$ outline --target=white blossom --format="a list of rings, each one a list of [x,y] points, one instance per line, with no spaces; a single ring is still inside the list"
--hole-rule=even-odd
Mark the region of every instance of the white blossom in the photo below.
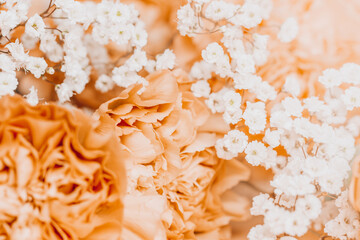
[[[212,93],[210,94],[208,99],[206,100],[205,101],[206,104],[213,113],[220,112],[224,112],[225,110],[225,105],[223,97],[223,95],[230,89],[224,88],[219,91],[215,93]]]
[[[0,97],[8,94],[11,95],[13,95],[15,90],[16,90],[18,83],[18,81],[15,74],[13,74],[5,72],[0,72]]]
[[[202,50],[202,56],[205,61],[209,63],[215,63],[220,59],[221,59],[224,54],[223,48],[217,43],[215,41],[214,43],[210,43],[206,48],[207,49]]]
[[[25,33],[32,37],[37,38],[41,36],[45,31],[45,24],[42,18],[37,13],[27,20],[27,21],[25,25]]]
[[[264,138],[263,139],[264,141],[272,147],[274,148],[278,146],[279,146],[280,142],[280,137],[283,132],[283,130],[279,129],[280,130],[275,130],[271,131],[270,129],[266,129]]]
[[[112,79],[112,78],[104,74],[103,74],[96,80],[95,87],[96,89],[104,93],[112,89],[114,89],[113,88],[115,84]]]
[[[26,64],[26,69],[30,71],[36,78],[39,78],[44,74],[47,67],[48,66],[46,62],[43,58],[37,57],[28,57]]]
[[[233,24],[242,26],[249,29],[255,27],[262,22],[262,16],[261,8],[256,4],[249,1],[246,1],[242,6],[239,12],[236,16],[228,20]]]
[[[139,72],[145,65],[146,67],[147,61],[146,52],[141,50],[142,49],[135,49],[134,54],[126,61],[126,65],[130,71],[134,71]]]
[[[347,88],[342,96],[342,99],[347,109],[348,110],[352,110],[357,107],[360,107],[360,88],[358,87],[350,87],[348,88]]]
[[[215,21],[219,21],[219,20],[232,17],[235,13],[236,9],[233,5],[224,1],[214,0],[216,1],[211,1],[205,10],[205,17],[209,19],[211,19]]]
[[[264,130],[266,123],[266,117],[265,104],[262,102],[250,103],[252,102],[247,102],[246,105],[247,105],[243,115],[243,119],[245,120],[245,126],[246,124],[249,128],[249,132],[252,134],[257,134]]]
[[[335,87],[340,85],[344,80],[343,81],[343,76],[340,71],[330,68],[323,71],[321,76],[319,78],[319,82],[321,83],[327,88]]]
[[[299,29],[297,21],[295,18],[288,18],[281,26],[280,30],[278,34],[278,37],[280,41],[286,43],[290,42],[295,39],[298,33]]]
[[[286,78],[285,84],[283,86],[283,91],[287,92],[296,97],[297,96],[300,94],[300,85],[297,76],[294,74],[290,74],[292,75],[288,75]]]
[[[210,94],[211,90],[209,83],[205,80],[199,80],[191,85],[191,91],[193,92],[194,96],[199,97],[203,97],[208,98]]]
[[[235,112],[240,110],[242,102],[242,98],[240,94],[232,90],[228,90],[223,96],[223,98],[225,109],[226,111],[231,112]]]
[[[163,54],[160,54],[156,56],[156,70],[169,69],[173,69],[175,65],[175,59],[176,59],[175,55],[172,50],[166,49]]]
[[[223,137],[224,145],[229,151],[234,153],[235,155],[244,151],[248,143],[248,136],[238,130],[231,130]]]
[[[245,158],[251,165],[256,166],[257,166],[266,161],[267,155],[267,149],[263,143],[255,140],[255,141],[250,142],[247,146],[245,150],[245,154],[246,154]]]
[[[353,63],[345,63],[340,69],[340,71],[343,76],[343,81],[347,83],[356,84],[360,84],[360,65]]]
[[[56,85],[55,89],[59,100],[62,103],[69,101],[70,99],[73,95],[73,91],[71,87],[66,83],[61,83],[63,84]]]
[[[25,96],[26,99],[29,104],[33,106],[37,105],[39,101],[38,97],[38,93],[37,89],[33,86],[30,88],[30,92],[26,95]]]
[[[294,116],[299,117],[302,115],[303,107],[301,103],[297,98],[287,97],[281,102],[281,103],[284,108],[286,114],[290,116]]]
[[[269,228],[263,225],[256,225],[255,227],[251,228],[250,232],[248,233],[247,238],[250,240],[260,240],[258,239],[265,240],[275,240],[277,239],[275,234],[272,233]]]
[[[177,27],[180,33],[180,34],[184,36],[188,34],[191,35],[191,33],[196,32],[198,29],[197,23],[197,19],[195,15],[195,11],[193,9],[190,4],[187,4],[183,6],[177,11],[177,15],[178,23]]]

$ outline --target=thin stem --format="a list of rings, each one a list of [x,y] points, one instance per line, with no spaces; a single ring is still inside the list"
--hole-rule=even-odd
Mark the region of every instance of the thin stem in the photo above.
[[[132,51],[129,52],[119,57],[114,63],[115,66],[117,67],[119,64],[121,60],[129,56],[134,53],[135,48],[133,48]]]
[[[47,13],[48,13],[49,9],[52,7],[52,1],[54,0],[50,0],[49,3],[48,7],[45,11],[40,14],[41,18],[42,17]]]
[[[54,8],[53,9],[50,13],[45,16],[41,16],[45,18],[46,18],[52,15],[58,8],[56,7]]]
[[[48,28],[44,28],[50,30],[54,30],[59,31],[62,35],[63,33],[60,29],[56,28],[46,27]]]
[[[303,147],[302,145],[301,147],[302,151],[305,159],[306,157],[307,159],[307,156]]]
[[[327,238],[331,238],[331,236],[327,235],[323,235],[319,238],[321,240],[325,240]]]
[[[4,36],[7,40],[10,44],[11,42],[11,40],[6,36]]]

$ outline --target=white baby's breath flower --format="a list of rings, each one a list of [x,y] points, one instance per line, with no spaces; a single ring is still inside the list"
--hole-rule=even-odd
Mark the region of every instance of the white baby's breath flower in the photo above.
[[[191,89],[192,93],[193,91],[194,96],[199,97],[203,97],[208,98],[210,94],[211,89],[209,83],[205,80],[200,80],[192,84]]]
[[[299,29],[297,21],[295,18],[288,18],[281,26],[280,30],[278,34],[278,37],[281,42],[286,43],[290,42],[295,39],[298,33]]]
[[[112,79],[115,83],[118,86],[126,88],[133,84],[137,83],[140,77],[136,72],[132,71],[130,71],[128,67],[124,65],[113,69],[112,74]]]
[[[248,136],[242,132],[241,132],[238,130],[231,130],[223,137],[224,145],[227,149],[235,154],[236,154],[240,153],[244,151],[248,143]]]
[[[216,1],[211,1],[209,5],[206,7],[205,12],[205,17],[209,19],[211,19],[215,21],[219,21],[219,20],[232,17],[234,15],[236,8],[231,4],[224,1],[214,0]]]
[[[27,60],[28,56],[25,52],[22,43],[19,42],[18,39],[14,42],[10,43],[6,45],[6,47],[10,52],[11,56],[18,62],[20,63],[24,63]]]
[[[144,68],[145,68],[145,70],[149,73],[151,73],[155,71],[156,63],[156,61],[154,60],[149,59],[147,62],[147,63]]]
[[[211,78],[212,74],[212,72],[213,64],[210,64],[205,61],[202,60],[194,63],[190,71],[190,75],[192,78],[199,79],[207,80]]]
[[[205,61],[209,63],[215,63],[220,59],[223,57],[224,53],[223,49],[218,43],[214,42],[215,43],[211,43],[205,48],[207,49],[202,50],[202,56]]]
[[[271,131],[270,129],[266,129],[264,138],[263,139],[264,141],[272,147],[274,148],[278,146],[279,146],[280,142],[280,137],[283,132],[283,130],[282,129],[276,130]]]
[[[240,90],[244,89],[248,89],[254,91],[255,93],[255,86],[258,86],[256,85],[261,84],[262,80],[259,76],[247,73],[236,73],[233,78],[234,80],[235,85],[234,88]]]
[[[354,84],[360,84],[360,65],[353,63],[346,63],[341,67],[340,71],[343,76],[343,78],[344,82]]]
[[[255,73],[255,62],[251,54],[242,54],[235,59],[236,61],[236,71],[239,73]]]
[[[342,100],[344,103],[347,109],[348,110],[352,110],[357,107],[360,107],[360,88],[358,87],[351,87],[347,89],[346,89],[343,95],[342,96]]]
[[[25,98],[26,98],[28,103],[33,106],[37,105],[39,101],[38,96],[37,90],[33,85],[30,89],[30,91],[26,96],[25,94]]]
[[[302,115],[303,107],[299,99],[290,97],[286,97],[281,103],[285,110],[285,113],[289,115],[290,116],[294,116],[299,117]]]
[[[14,73],[16,66],[11,57],[5,54],[0,54],[0,68],[2,71],[3,72]]]
[[[247,146],[245,150],[245,154],[246,154],[245,158],[251,165],[256,166],[260,165],[262,162],[266,161],[267,157],[267,149],[265,145],[261,142],[255,141],[251,141]]]
[[[64,9],[70,9],[74,4],[74,0],[55,0],[54,4],[59,8]]]
[[[190,4],[187,4],[183,6],[177,11],[177,15],[178,23],[177,27],[181,35],[184,36],[188,34],[190,35],[197,30],[196,26],[197,22],[194,9],[192,8]]]
[[[44,58],[38,57],[28,57],[26,64],[26,69],[32,73],[36,78],[40,78],[45,72],[48,65],[47,64]]]
[[[310,114],[313,114],[320,111],[321,110],[325,107],[324,104],[324,102],[320,100],[316,97],[308,97],[310,98],[306,98],[303,100],[304,104],[304,108],[308,110]]]
[[[223,118],[226,123],[229,124],[235,124],[239,122],[241,120],[242,116],[242,111],[241,109],[237,109],[239,110],[233,112],[231,111],[226,111],[226,109],[223,115]]]
[[[133,31],[132,37],[133,45],[139,47],[143,47],[147,44],[147,40],[148,36],[147,32],[146,32],[144,24],[141,22],[139,22],[135,27]]]
[[[231,23],[237,26],[242,26],[249,29],[255,27],[262,22],[262,14],[261,9],[258,5],[253,2],[249,1],[247,1],[243,4],[239,10],[238,9],[239,14],[237,14],[229,20]]]
[[[314,219],[318,217],[320,215],[321,211],[321,202],[319,198],[318,199],[315,195],[309,194],[311,195],[307,195],[302,198],[297,199],[296,204],[296,211],[298,211],[300,212],[310,219]]]
[[[257,196],[256,196],[252,199],[253,201],[252,207],[250,210],[252,215],[256,216],[261,215],[265,215],[266,212],[273,207],[274,203],[273,202],[274,199],[270,198],[269,194],[263,193],[262,193]]]
[[[286,78],[285,84],[283,86],[283,91],[287,92],[296,97],[297,96],[300,94],[300,87],[299,80],[295,74],[290,74],[292,75],[288,75]]]
[[[251,228],[250,232],[248,233],[247,238],[250,240],[275,240],[277,239],[275,234],[272,233],[270,228],[268,226],[262,225],[256,225],[255,227]]]
[[[139,72],[145,65],[146,67],[147,61],[146,52],[141,50],[141,49],[136,48],[138,49],[135,49],[134,54],[127,60],[125,64],[127,65],[130,71],[134,71]]]
[[[268,82],[262,81],[257,81],[255,84],[254,88],[250,91],[255,93],[257,98],[258,99],[262,101],[273,100],[276,98],[277,94],[277,93],[274,87],[271,86]]]
[[[327,88],[337,87],[338,86],[344,81],[343,76],[340,71],[330,68],[325,70],[324,70],[318,80],[321,83]]]
[[[45,24],[42,18],[37,13],[30,18],[28,20],[25,25],[25,33],[32,37],[37,38],[41,36],[45,31]]]
[[[220,112],[224,112],[225,110],[225,105],[223,97],[223,95],[230,89],[224,88],[219,91],[215,93],[212,93],[210,94],[208,99],[206,100],[205,101],[206,104],[213,113]]]
[[[175,65],[175,61],[176,57],[172,50],[168,49],[166,49],[163,54],[160,54],[156,56],[156,70],[169,69],[173,69]]]
[[[249,132],[252,134],[259,134],[260,132],[264,130],[266,123],[266,117],[265,104],[262,102],[250,103],[252,102],[247,102],[247,105],[243,115],[244,121],[245,119],[245,123],[249,128]]]
[[[242,102],[242,98],[240,94],[232,90],[229,90],[224,94],[223,99],[225,107],[225,110],[229,112],[235,112],[240,110]]]
[[[70,99],[73,95],[74,94],[72,89],[67,83],[64,83],[56,85],[55,90],[57,94],[59,101],[62,103],[69,101]]]
[[[18,83],[18,81],[15,74],[13,74],[5,72],[0,72],[0,97],[8,94],[11,95],[13,95],[15,90],[16,90]]]
[[[112,89],[114,86],[115,85],[114,82],[111,77],[107,76],[109,75],[102,74],[96,81],[95,86],[96,89],[104,93]]]
[[[227,147],[225,142],[224,139],[218,139],[215,145],[216,153],[218,157],[226,160],[230,160],[238,155],[238,153],[235,153],[231,151]]]

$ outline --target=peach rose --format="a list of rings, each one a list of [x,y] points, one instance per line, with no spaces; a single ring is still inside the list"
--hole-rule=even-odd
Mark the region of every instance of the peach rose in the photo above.
[[[222,119],[215,115],[211,115],[204,103],[193,95],[189,90],[189,80],[184,72],[165,70],[151,74],[147,78],[149,85],[141,95],[136,94],[140,86],[134,86],[122,92],[120,96],[109,101],[100,106],[94,117],[116,126],[116,133],[121,143],[131,155],[131,161],[126,162],[129,182],[125,199],[124,233],[123,238],[130,239],[193,239],[199,234],[216,233],[223,238],[231,233],[227,226],[231,219],[244,219],[247,215],[248,202],[230,190],[240,181],[248,180],[249,171],[242,163],[235,159],[228,161],[217,158],[214,147],[216,140],[224,134],[228,129]]]
[[[119,151],[121,147],[110,132],[101,132],[97,123],[75,108],[70,110],[53,104],[41,105],[32,108],[22,97],[16,95],[11,97],[7,96],[0,99],[0,225],[0,239],[7,239],[101,239],[107,236],[113,239],[120,239],[123,208],[122,197],[125,190],[125,179],[124,165],[119,156]]]

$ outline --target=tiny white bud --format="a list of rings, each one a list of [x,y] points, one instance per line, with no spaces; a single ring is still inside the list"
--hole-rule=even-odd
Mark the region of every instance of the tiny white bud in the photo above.
[[[54,68],[50,67],[49,66],[46,70],[47,73],[51,75],[55,73],[55,72]]]

